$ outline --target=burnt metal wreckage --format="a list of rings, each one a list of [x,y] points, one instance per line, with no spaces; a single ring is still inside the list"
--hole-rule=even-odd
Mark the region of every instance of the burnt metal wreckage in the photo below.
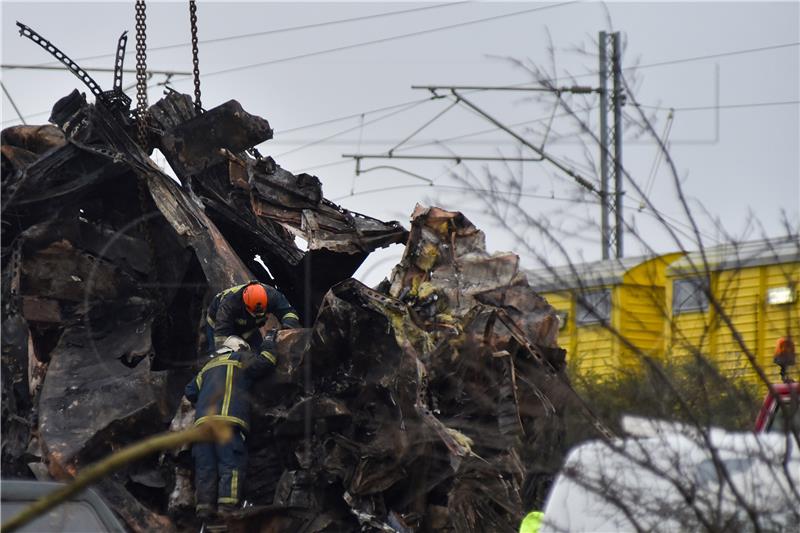
[[[317,176],[292,173],[250,149],[273,136],[267,120],[246,113],[235,100],[199,113],[189,96],[172,92],[150,107],[146,148],[136,143],[136,121],[101,97],[91,104],[76,90],[55,104],[50,125],[10,127],[2,131],[2,475],[67,480],[87,465],[131,442],[191,423],[192,414],[181,400],[183,387],[205,359],[200,332],[206,304],[217,291],[254,278],[274,285],[300,306],[308,328],[279,332],[279,370],[262,380],[252,397],[252,430],[247,439],[250,455],[243,497],[251,504],[228,519],[229,531],[515,531],[524,512],[538,504],[561,462],[566,408],[571,401],[555,311],[529,286],[514,254],[487,254],[483,234],[460,213],[417,206],[410,228],[350,212],[325,199]],[[181,530],[193,527],[190,455],[178,451],[132,464],[100,482],[102,493],[132,531]],[[384,282],[373,290],[350,277],[373,249],[405,242],[404,257]],[[177,175],[177,181],[162,172],[148,154],[160,149]],[[297,249],[295,235],[307,240],[308,250]]]

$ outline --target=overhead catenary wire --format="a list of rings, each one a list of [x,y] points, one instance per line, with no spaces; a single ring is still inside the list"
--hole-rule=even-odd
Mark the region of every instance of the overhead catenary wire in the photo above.
[[[369,110],[338,117],[300,126],[284,129],[280,129],[276,130],[276,133],[284,134],[334,123],[354,118],[358,118],[362,116],[390,110],[409,105],[425,102],[431,100],[428,96],[427,98],[417,99]]]
[[[537,10],[572,4],[579,0],[527,10],[435,28],[368,41],[305,53],[248,65],[233,67],[209,73],[209,75],[225,74],[275,64],[366,46],[442,31],[477,23],[484,22]],[[621,71],[627,71],[658,67],[697,61],[773,50],[800,45],[800,41],[753,48],[668,60],[641,65],[634,65],[622,68]],[[546,81],[553,82],[569,79],[598,76],[599,70],[586,73],[552,78]],[[521,87],[532,84],[530,81],[508,86],[509,87]],[[181,78],[175,81],[182,81],[186,78]]]
[[[422,125],[407,136],[402,140],[389,149],[387,153],[391,155],[397,149],[427,127],[440,118],[450,110],[457,105],[458,101],[453,101],[450,105],[443,110],[438,113],[432,118],[427,121]],[[360,149],[360,143],[359,146]]]
[[[462,102],[471,110],[480,115],[504,131],[535,152],[541,160],[548,162],[572,178],[579,185],[595,194],[600,194],[595,186],[570,168],[549,154],[543,151],[543,147],[539,148],[533,145],[509,128],[465,98],[455,90],[451,89],[451,93],[457,98],[459,102]]]
[[[16,104],[14,100],[11,96],[4,83],[0,82],[0,86],[2,86],[2,89],[12,106],[14,110],[17,114],[23,125],[27,125],[26,124],[25,120]]]
[[[574,0],[569,2],[539,7],[528,10],[524,10],[455,24],[387,38],[373,41],[369,41],[352,45],[314,52],[310,54],[328,53],[357,46],[364,46],[398,38],[403,38],[411,36],[454,28],[477,23],[489,21],[510,16],[577,3],[580,0]],[[736,50],[676,59],[647,64],[624,67],[623,70],[631,70],[670,65],[694,61],[738,55],[772,50],[800,45],[800,41],[791,42],[745,49]],[[307,57],[307,53],[287,58],[283,58],[264,63],[260,63],[249,66],[234,67],[238,70],[269,64]],[[568,77],[568,79],[597,75],[596,71]],[[300,27],[280,29],[274,31],[287,31],[304,28]],[[26,116],[29,118],[46,113],[48,111],[44,111]],[[346,22],[350,19],[343,19],[339,21],[331,21],[330,23]],[[209,74],[216,74],[234,70],[228,69],[224,71],[219,71]],[[560,77],[548,81],[554,82],[567,77]],[[524,86],[531,82],[524,82],[515,86]],[[451,4],[442,4],[440,7],[458,4],[458,2]],[[96,57],[106,57],[114,54],[104,54]],[[391,12],[383,15],[390,15],[401,12]],[[384,16],[379,13],[372,16]],[[182,78],[175,81],[182,81],[187,78]],[[432,8],[438,6],[425,6]],[[235,38],[235,35],[228,38]]]
[[[637,106],[642,108],[674,112],[675,111],[697,111],[721,109],[727,109],[750,108],[778,106],[791,105],[796,105],[800,104],[800,100],[789,100],[787,101],[757,102],[753,103],[731,104],[710,105],[704,106],[678,107],[666,107],[653,105],[639,104]]]
[[[438,140],[428,141],[421,143],[410,145],[400,150],[409,150],[446,142],[451,142],[477,136],[495,132],[502,128],[496,127],[486,129]],[[551,118],[561,118],[572,115],[571,113],[566,112],[558,114],[532,119],[509,124],[508,127],[517,127],[546,121]],[[596,108],[596,105],[579,110],[582,112],[591,110]]]
[[[437,184],[432,182],[421,184],[416,184],[400,185],[371,189],[341,196],[331,199],[335,202],[343,200],[352,197],[370,194],[388,192],[399,190],[415,188],[432,188],[465,192],[488,193],[496,193],[504,195],[513,195],[527,198],[531,198],[562,201],[574,203],[597,203],[593,200],[574,199],[559,197],[555,197],[525,192],[516,190],[510,191],[500,191],[482,188],[474,188],[462,186],[454,186]]]
[[[66,67],[55,65],[36,65],[14,64],[7,64],[3,63],[0,68],[8,70],[31,70],[54,71],[64,71]],[[192,72],[173,70],[158,70],[148,69],[149,74],[172,76],[174,75],[191,76]],[[111,73],[115,72],[115,68],[97,67],[81,67],[82,70],[88,72],[102,72]],[[122,69],[121,72],[126,73],[136,73],[136,69]]]
[[[421,100],[400,109],[395,110],[365,123],[350,127],[330,135],[277,155],[274,157],[279,157],[307,148],[321,143],[325,141],[338,136],[355,130],[361,128],[366,125],[372,124],[398,114],[409,110],[421,104],[436,98],[431,97],[425,100]]]
[[[299,54],[251,64],[238,66],[210,72],[203,76],[208,77],[261,67],[311,57],[378,44],[449,30],[501,19],[579,3],[581,0],[569,0],[569,1],[526,9],[489,17],[421,30],[404,34],[400,34],[367,41]],[[185,78],[177,78],[175,82],[185,81]]]
[[[738,105],[718,106],[714,106],[690,108],[677,108],[675,109],[690,111],[695,110],[721,108],[748,107],[758,107],[768,105],[780,105],[795,104],[799,101],[793,101],[791,102],[778,102],[749,104]],[[671,61],[658,63],[650,65],[640,66],[630,68],[645,68],[649,66],[661,66],[676,63],[680,61]],[[726,55],[732,55],[743,52],[734,52],[727,54],[717,54],[709,56],[705,56],[705,58],[714,57],[720,57]],[[758,51],[775,48],[776,47],[764,47],[755,50]],[[699,57],[687,59],[687,61],[691,61],[696,60],[703,57]],[[363,119],[364,113],[361,113],[362,121],[361,127],[363,128]],[[4,85],[3,90],[8,94]],[[375,120],[380,120],[387,117],[383,117]],[[400,144],[401,144],[408,139],[404,139]],[[20,114],[20,119],[24,120]],[[641,106],[644,107],[649,107],[647,106]],[[493,129],[496,130],[497,128]],[[13,100],[12,103],[13,106]]]
[[[694,61],[702,58],[719,57],[722,55],[732,55],[760,51],[794,45],[796,43],[790,43],[783,45],[769,46],[743,50],[728,52],[721,54],[712,54],[705,56],[695,56],[691,58],[686,58],[651,64],[646,66],[657,66],[667,64],[674,64],[681,61]],[[744,107],[748,104],[737,104],[739,105],[734,105],[715,107],[711,108],[723,108]],[[752,105],[754,107],[758,107],[771,103],[757,103]],[[776,102],[771,105],[784,105],[790,102]],[[390,152],[390,153],[399,147],[395,146]],[[405,140],[398,144],[402,144],[409,139],[403,139]],[[514,87],[502,87],[509,89]]]
[[[365,190],[336,197],[330,200],[337,202],[350,198],[372,194],[377,194],[410,189],[430,188],[468,193],[489,194],[497,194],[503,196],[507,196],[563,202],[575,204],[599,204],[600,200],[592,197],[582,198],[572,198],[538,194],[522,190],[500,190],[462,186],[442,185],[434,183],[427,183],[423,184],[414,184],[396,185]],[[691,229],[690,225],[660,210],[656,210],[673,229],[686,237],[693,237],[685,228]],[[705,232],[701,232],[705,238],[716,240]],[[625,205],[625,209],[634,209],[634,205]],[[646,214],[656,216],[648,210]]]
[[[656,152],[649,176],[644,188],[643,187],[644,196],[649,196],[652,190],[657,172],[665,153],[660,149]],[[674,113],[671,109],[661,137],[663,146],[667,146],[668,141],[673,123]],[[645,205],[644,199],[639,203],[639,210],[643,209]]]
[[[635,66],[623,67],[623,71],[677,64],[715,58],[754,53],[796,46],[800,45],[800,41],[711,54],[682,58]],[[340,121],[359,116],[361,112],[336,118],[289,129],[282,131],[285,133]],[[750,104],[732,104],[719,108],[754,107],[795,104],[799,101],[789,101],[785,102],[765,102]],[[553,83],[567,79],[579,78],[598,75],[598,70],[566,77],[557,77],[546,80]],[[673,108],[677,110],[693,111],[698,110],[713,109],[717,106],[704,106],[691,108]],[[405,105],[404,103],[365,112],[367,114]],[[23,118],[31,118],[51,112],[47,110],[27,115]],[[514,85],[520,87],[532,84],[527,81]],[[282,62],[293,58],[284,58],[276,61]],[[14,120],[4,120],[2,124],[8,123]],[[175,81],[183,81],[189,78],[183,78]],[[236,67],[243,70],[247,67]],[[649,106],[654,108],[659,106]],[[365,45],[369,43],[361,43]]]
[[[393,15],[422,10],[459,5],[468,2],[455,2],[410,9],[325,22],[240,35],[230,36],[199,41],[203,44],[256,36],[307,29],[319,26],[335,24]],[[455,24],[372,41],[368,41],[347,46],[313,52],[311,54],[316,55],[333,52],[358,46],[366,46],[396,39],[409,37],[436,31],[440,31],[527,13],[540,10],[553,8],[580,2],[578,0],[539,7]],[[622,71],[673,65],[690,62],[781,49],[800,45],[800,41],[794,41],[785,43],[715,53],[668,60],[646,64],[623,67]],[[308,57],[305,53],[264,63],[234,67],[239,70]],[[567,79],[592,76],[596,76],[599,71],[595,71],[567,77],[550,78],[551,82]],[[185,46],[190,43],[182,43],[150,48],[152,51],[161,50]],[[94,56],[87,56],[76,60],[80,61],[114,56],[113,54],[102,54]],[[531,82],[524,82],[516,86],[523,86]],[[40,65],[50,65],[54,62],[48,62]],[[212,74],[223,73],[219,71]],[[234,70],[229,69],[225,72]]]
[[[713,59],[738,55],[774,50],[784,48],[792,47],[800,45],[800,40],[792,42],[731,51],[721,52],[671,60],[666,60],[658,62],[650,63],[643,65],[636,65],[628,67],[623,67],[624,70],[651,68],[685,63],[702,60]]]
[[[764,102],[702,106],[686,107],[665,107],[653,105],[640,104],[639,107],[667,111],[694,111],[720,109],[740,109],[770,106],[795,105],[800,104],[800,100],[787,101]],[[285,133],[307,129],[342,121],[353,118],[359,117],[361,112],[328,120],[322,122],[309,124],[285,130],[275,130],[279,133]],[[497,127],[486,129],[447,138],[441,141],[450,142],[495,132],[501,129]],[[398,148],[397,151],[405,151],[437,144],[440,140],[431,140],[405,146]],[[363,112],[369,114],[389,109],[393,109],[413,103],[421,103],[427,100],[416,100]],[[530,120],[513,123],[508,126],[516,127],[528,124],[542,122],[549,119],[549,116]],[[573,114],[565,112],[554,115],[554,118],[562,118]],[[591,106],[586,108],[582,108],[580,112],[592,111],[597,106]]]
[[[347,18],[300,25],[261,31],[201,40],[197,43],[204,45],[263,36],[287,33],[348,23],[387,17],[435,9],[451,7],[470,3],[470,0],[450,2],[399,10]],[[150,47],[149,52],[153,52],[174,49],[189,46],[192,42],[182,42],[165,45]],[[113,53],[104,53],[75,59],[75,61],[85,61],[113,57]],[[54,64],[54,61],[40,64],[42,66]],[[128,51],[125,55],[131,55],[133,51]]]
[[[716,53],[665,60],[657,62],[622,67],[620,71],[633,71],[643,69],[660,67],[718,58],[749,54],[800,46],[800,41],[794,41],[783,43]],[[565,76],[559,76],[542,80],[550,83],[554,83],[581,78],[597,76],[600,72],[596,70],[580,74]],[[521,87],[529,84],[532,82],[524,82],[510,86],[512,87],[516,86]]]

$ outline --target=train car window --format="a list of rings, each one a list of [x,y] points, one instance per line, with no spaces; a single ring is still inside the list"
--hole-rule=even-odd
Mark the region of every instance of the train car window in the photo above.
[[[793,286],[786,286],[782,287],[772,287],[767,290],[767,301],[768,305],[781,305],[794,303],[796,300],[796,288]]]
[[[673,314],[678,314],[688,312],[707,311],[709,302],[707,295],[703,288],[707,282],[704,277],[691,277],[673,281],[673,291],[672,306]]]
[[[611,310],[611,293],[609,289],[600,289],[587,291],[583,293],[582,298],[578,298],[576,314],[576,324],[581,325],[596,324],[610,320]]]

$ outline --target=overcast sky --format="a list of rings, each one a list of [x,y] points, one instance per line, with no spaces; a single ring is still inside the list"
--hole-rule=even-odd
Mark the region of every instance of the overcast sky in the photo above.
[[[403,144],[404,140],[454,103],[449,99],[430,100],[428,92],[410,89],[412,85],[531,85],[532,73],[516,64],[539,65],[568,84],[598,85],[596,42],[598,30],[621,31],[625,45],[623,62],[628,78],[636,80],[635,97],[655,117],[654,130],[667,137],[675,164],[707,245],[724,238],[716,224],[738,238],[785,235],[785,219],[796,232],[800,217],[800,2],[699,2],[599,3],[595,2],[321,3],[198,3],[202,103],[207,109],[236,98],[249,112],[268,118],[276,137],[258,148],[289,171],[313,173],[321,178],[325,196],[352,210],[406,224],[417,201],[460,210],[486,232],[490,250],[520,251],[524,266],[537,267],[536,259],[484,214],[481,200],[450,174],[486,179],[487,173],[521,178],[523,207],[565,233],[561,241],[575,258],[599,259],[599,205],[553,166],[538,162],[464,162],[373,159],[361,162],[364,169],[380,167],[355,177],[355,163],[341,154],[394,154],[529,157],[536,155],[459,103]],[[49,54],[17,33],[15,20],[31,26],[84,67],[111,67],[119,33],[129,30],[127,68],[134,68],[134,2],[76,3],[2,2],[2,64],[50,64]],[[679,232],[687,232],[687,220],[676,197],[673,180],[652,139],[625,132],[622,160],[631,176]],[[148,67],[156,70],[191,71],[188,2],[150,2],[147,10]],[[3,85],[28,123],[45,123],[53,103],[74,88],[87,89],[67,71],[2,70]],[[466,93],[471,101],[530,141],[539,146],[556,101],[552,96],[531,101],[531,93],[491,91]],[[571,118],[558,109],[544,149],[594,181],[598,149]],[[627,183],[624,215],[651,247],[663,253],[677,248]],[[360,272],[370,284],[381,280],[402,251],[397,247],[374,256]],[[2,127],[21,123],[5,91],[2,100]],[[551,242],[531,240],[537,251],[555,263],[562,263]],[[192,93],[191,77],[176,75],[169,83],[175,90]],[[163,76],[154,76],[149,93],[150,104],[161,97]],[[626,255],[642,254],[646,247],[627,234]],[[573,105],[597,106],[597,97],[564,97]],[[92,74],[104,89],[111,86],[111,74]],[[598,111],[590,111],[590,127],[596,130]],[[124,86],[136,81],[127,74]]]

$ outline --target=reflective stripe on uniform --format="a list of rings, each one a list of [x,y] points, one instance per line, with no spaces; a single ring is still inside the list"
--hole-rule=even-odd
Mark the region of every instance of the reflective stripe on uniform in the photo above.
[[[239,291],[243,288],[247,286],[247,284],[239,285],[224,290],[218,293],[212,298],[212,302],[209,306],[209,311],[213,305],[213,302],[216,301],[218,306],[224,297],[229,294],[234,293]],[[206,314],[207,320],[208,325],[212,327],[212,330],[215,326],[215,319],[211,317],[207,310]]]
[[[287,312],[281,319],[282,321],[288,318],[294,318],[294,319],[299,321],[299,317],[296,313],[292,312]]]
[[[270,352],[268,351],[262,351],[260,355],[261,355],[267,359],[274,365],[277,363],[276,357]]]
[[[226,354],[228,355],[219,356],[210,362],[206,364],[203,368],[198,374],[196,380],[198,388],[202,387],[203,377],[204,373],[212,368],[224,365],[228,365],[231,367],[236,367],[241,368],[242,366],[240,362],[235,360],[229,360],[230,354]]]
[[[238,469],[233,469],[231,475],[231,491],[230,489],[231,498],[238,500]]]
[[[249,425],[245,421],[240,418],[232,416],[227,416],[212,414],[214,415],[207,415],[200,418],[195,421],[194,426],[198,426],[205,422],[209,420],[216,420],[236,424],[247,430],[249,429]]]
[[[238,469],[232,469],[231,472],[230,482],[229,486],[224,488],[222,493],[227,492],[227,495],[220,494],[217,501],[222,504],[230,503],[234,504],[238,503]]]
[[[223,416],[227,416],[229,408],[232,395],[232,388],[234,368],[233,366],[228,366],[226,374],[225,389],[224,397],[221,414]]]
[[[248,285],[250,284],[248,283],[246,284],[245,284],[234,286],[224,290],[219,293],[220,298],[227,296],[228,294],[235,293],[239,291]]]

